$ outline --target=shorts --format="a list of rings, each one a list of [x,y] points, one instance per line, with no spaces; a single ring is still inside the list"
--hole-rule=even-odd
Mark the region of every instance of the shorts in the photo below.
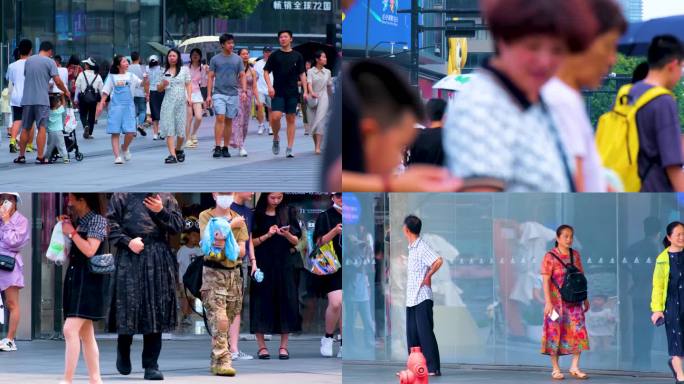
[[[201,92],[197,91],[199,92],[193,92],[191,96],[191,99],[192,103],[203,103],[204,100]]]
[[[308,296],[317,297],[326,297],[328,293],[339,290],[342,290],[342,269],[331,275],[320,276],[309,272],[306,273],[308,275],[306,288]]]
[[[297,109],[297,105],[299,104],[299,97],[296,96],[292,97],[287,97],[275,96],[271,101],[271,109],[275,112],[279,111],[287,114],[295,114]]]
[[[258,95],[260,102],[264,104],[267,108],[271,108],[271,100],[270,96],[266,93],[259,93]]]
[[[30,130],[34,123],[35,123],[38,128],[46,128],[48,120],[49,112],[49,106],[41,105],[27,105],[22,107],[22,127],[25,129]]]
[[[239,105],[239,98],[237,95],[233,96],[229,96],[221,94],[213,95],[213,105],[216,115],[224,115],[228,118],[232,119],[236,117],[238,113]]]
[[[13,106],[11,107],[12,111],[12,121],[22,121],[22,112],[23,108],[21,107]]]

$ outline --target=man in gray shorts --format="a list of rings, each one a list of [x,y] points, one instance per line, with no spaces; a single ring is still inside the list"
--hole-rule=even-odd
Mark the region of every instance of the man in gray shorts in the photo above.
[[[232,131],[232,121],[238,114],[239,102],[247,102],[246,85],[246,80],[243,61],[238,55],[233,53],[234,45],[234,37],[230,34],[222,34],[219,40],[222,49],[222,53],[214,56],[210,61],[210,66],[208,75],[207,94],[206,102],[208,108],[213,104],[216,115],[215,128],[215,146],[213,154],[213,158],[231,157],[228,147],[230,143]],[[221,146],[221,139],[223,139],[223,146]]]
[[[25,64],[25,80],[22,101],[22,130],[20,142],[20,155],[13,162],[21,165],[25,163],[25,153],[28,142],[33,136],[33,131],[32,127],[35,121],[38,130],[36,164],[47,164],[44,153],[47,135],[46,130],[50,106],[48,93],[50,88],[50,79],[61,90],[66,98],[71,99],[70,92],[60,78],[56,64],[51,58],[53,54],[53,46],[51,42],[45,41],[41,43],[39,53],[28,58]]]

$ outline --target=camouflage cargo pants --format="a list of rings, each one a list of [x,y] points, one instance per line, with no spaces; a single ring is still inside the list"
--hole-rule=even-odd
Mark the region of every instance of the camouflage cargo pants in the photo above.
[[[241,311],[243,298],[243,284],[239,269],[226,270],[203,267],[202,300],[206,308],[208,321],[212,334],[212,342],[211,363],[212,367],[216,366],[231,367],[231,356],[229,348],[230,344],[228,330],[232,322]],[[224,331],[219,330],[219,325],[222,321],[228,323]]]

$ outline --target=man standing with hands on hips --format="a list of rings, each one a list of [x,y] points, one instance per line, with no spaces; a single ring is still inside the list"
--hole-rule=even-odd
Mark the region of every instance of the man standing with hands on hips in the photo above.
[[[421,220],[413,215],[409,215],[404,220],[403,232],[409,244],[408,246],[407,287],[406,304],[407,308],[406,319],[406,329],[408,349],[410,353],[411,347],[420,347],[427,361],[429,376],[441,376],[439,352],[437,342],[433,330],[434,325],[433,316],[433,305],[431,285],[431,278],[442,265],[443,259],[435,253],[420,235],[422,226]]]
[[[299,89],[297,84],[299,80],[303,86],[303,99],[305,103],[309,97],[306,87],[307,81],[305,73],[305,65],[303,57],[300,53],[292,49],[292,31],[284,30],[277,33],[281,49],[271,54],[264,68],[264,79],[268,87],[268,94],[271,99],[271,127],[273,131],[273,154],[278,155],[280,150],[279,141],[280,121],[284,112],[286,114],[287,130],[287,142],[286,157],[293,158],[293,148],[296,125],[295,126],[296,109],[299,102]],[[273,84],[269,76],[272,72],[274,79]]]

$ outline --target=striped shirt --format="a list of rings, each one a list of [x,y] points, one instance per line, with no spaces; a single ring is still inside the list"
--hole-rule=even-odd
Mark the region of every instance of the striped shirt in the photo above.
[[[426,300],[432,300],[432,291],[430,287],[421,285],[427,273],[433,264],[439,257],[421,237],[408,246],[409,250],[407,273],[408,277],[407,282],[407,287],[406,306],[411,307],[415,306]]]

